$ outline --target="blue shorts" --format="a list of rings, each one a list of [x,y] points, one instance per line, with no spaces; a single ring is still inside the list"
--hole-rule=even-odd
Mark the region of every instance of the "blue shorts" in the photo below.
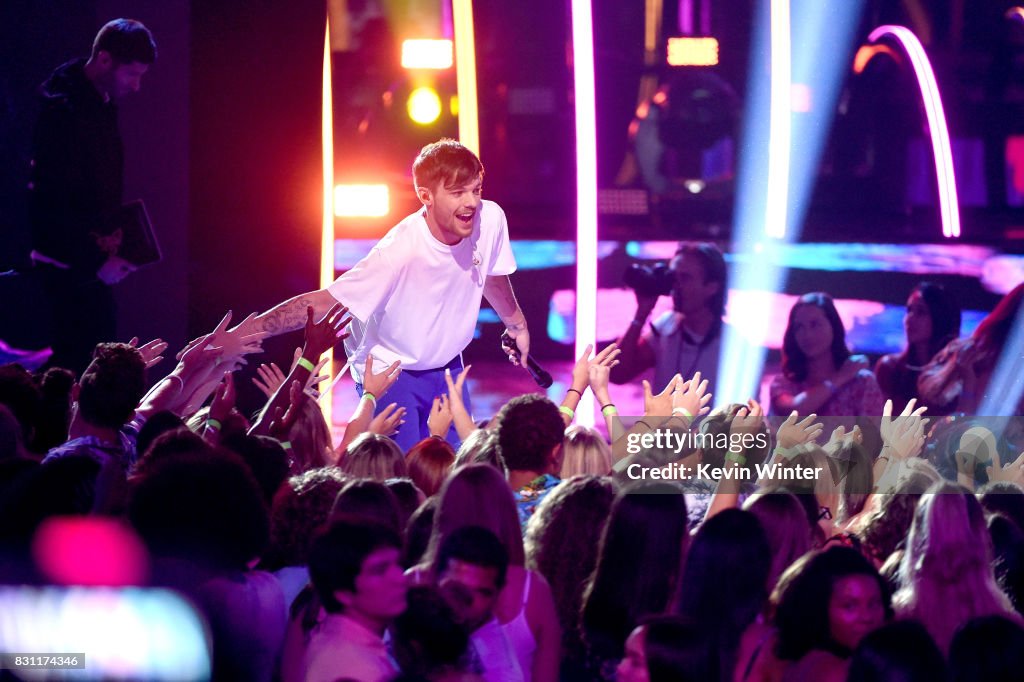
[[[462,356],[458,356],[445,366],[436,369],[420,370],[411,370],[403,369],[397,381],[379,401],[379,409],[393,402],[406,409],[405,422],[392,438],[405,453],[414,445],[430,435],[427,425],[427,421],[434,398],[447,394],[448,389],[445,377],[445,370],[450,368],[453,380],[457,378],[463,369]],[[445,438],[455,449],[459,447],[460,441],[453,424]],[[468,383],[463,385],[463,400],[467,410],[472,414]],[[362,384],[356,383],[356,389],[361,397],[364,390]]]

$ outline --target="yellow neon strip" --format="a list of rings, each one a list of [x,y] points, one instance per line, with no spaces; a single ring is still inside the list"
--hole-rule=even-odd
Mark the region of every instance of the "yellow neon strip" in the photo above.
[[[457,90],[459,109],[459,137],[462,144],[479,156],[480,154],[477,88],[472,0],[452,0],[455,47]]]
[[[334,183],[332,80],[330,40],[330,26],[328,20],[325,30],[325,36],[322,81],[322,149],[323,201],[320,269],[320,288],[326,287],[334,281],[334,209],[333,205]],[[321,408],[328,425],[332,426],[332,397],[329,390],[320,400]],[[333,351],[328,351],[328,360],[326,368],[330,378],[326,385],[333,385]]]

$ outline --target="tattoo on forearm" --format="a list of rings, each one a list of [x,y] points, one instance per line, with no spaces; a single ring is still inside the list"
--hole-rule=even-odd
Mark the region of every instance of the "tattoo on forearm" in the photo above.
[[[263,320],[263,330],[273,335],[301,328],[306,323],[308,306],[315,305],[313,299],[302,297],[284,303],[267,313]]]

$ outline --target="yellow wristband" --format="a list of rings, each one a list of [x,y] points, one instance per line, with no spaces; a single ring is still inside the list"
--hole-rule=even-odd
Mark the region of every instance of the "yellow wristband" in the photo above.
[[[301,356],[297,362],[298,367],[303,367],[311,373],[315,372],[315,365],[311,361]]]
[[[615,405],[613,404],[609,404],[602,407],[601,411],[604,416],[616,416],[619,414]]]
[[[680,414],[688,418],[692,418],[693,414],[689,412],[686,408],[681,407],[677,407],[672,410],[673,415]]]
[[[559,412],[567,416],[571,419],[573,419],[575,414],[574,410],[562,404],[559,408]]]
[[[372,404],[375,410],[377,406],[377,401],[375,396],[371,392],[365,391],[361,397],[361,400],[369,400]]]

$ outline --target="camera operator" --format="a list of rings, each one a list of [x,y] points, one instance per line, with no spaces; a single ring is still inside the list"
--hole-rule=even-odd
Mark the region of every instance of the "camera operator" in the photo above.
[[[637,300],[637,309],[634,319],[618,341],[621,363],[612,370],[611,381],[625,384],[650,367],[656,368],[652,387],[655,392],[661,392],[677,372],[687,379],[698,370],[713,389],[716,383],[727,287],[727,272],[723,254],[714,244],[703,242],[681,242],[669,267],[663,265],[652,267],[633,266],[626,276],[627,285],[633,287]],[[660,295],[672,295],[674,309],[657,318],[645,332],[644,327]]]

